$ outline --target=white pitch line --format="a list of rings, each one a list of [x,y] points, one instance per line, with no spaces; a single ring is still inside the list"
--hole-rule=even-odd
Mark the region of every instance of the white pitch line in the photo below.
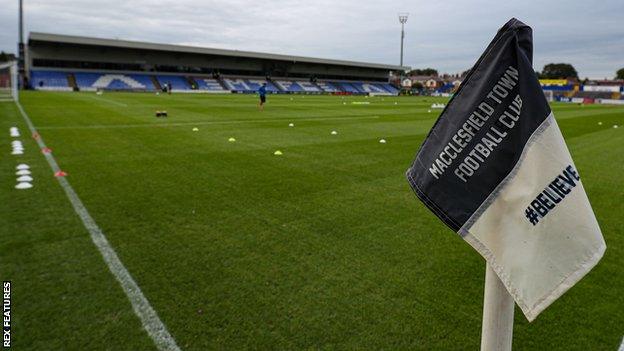
[[[103,98],[96,96],[90,96],[93,98],[97,100],[99,100],[110,103],[120,106],[125,107],[129,106],[127,104],[123,103],[108,99]]]
[[[624,336],[622,340],[622,341],[618,350],[619,351],[624,351]]]
[[[124,124],[102,125],[69,126],[45,126],[37,128],[40,130],[65,129],[118,129],[149,127],[166,127],[206,125],[231,124],[254,123],[288,122],[291,119],[281,118],[283,119],[244,120],[222,121],[189,122],[185,122],[140,124]],[[356,116],[352,117],[333,117],[301,118],[293,119],[296,121],[316,121],[339,120],[370,119],[379,119],[381,116],[363,116],[359,117]]]
[[[89,233],[93,242],[103,257],[108,267],[120,284],[126,295],[130,301],[134,311],[141,321],[142,325],[154,342],[159,350],[164,350],[179,351],[180,349],[171,335],[132,277],[123,264],[99,227],[91,216],[86,208],[74,190],[65,177],[56,177],[66,194],[75,211],[82,221]],[[15,102],[31,132],[36,133],[35,127],[19,102]],[[51,153],[46,153],[45,158],[52,169],[54,173],[61,170]],[[40,148],[45,148],[46,146],[40,135],[37,141]]]

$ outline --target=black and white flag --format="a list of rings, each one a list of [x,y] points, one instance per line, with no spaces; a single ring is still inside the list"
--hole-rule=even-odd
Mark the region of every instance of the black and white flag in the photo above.
[[[556,121],[544,95],[532,66],[532,29],[514,18],[502,27],[470,72],[429,133],[407,173],[409,182],[419,199],[446,224],[460,235],[487,260],[516,302],[530,321],[584,276],[602,257],[606,246],[583,186],[580,175],[572,160]]]

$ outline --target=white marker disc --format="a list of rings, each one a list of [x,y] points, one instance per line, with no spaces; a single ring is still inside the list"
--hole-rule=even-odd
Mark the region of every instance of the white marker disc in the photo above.
[[[33,187],[34,186],[30,183],[26,182],[20,182],[14,187],[17,189],[28,189]]]
[[[32,182],[33,180],[34,179],[30,176],[28,175],[24,175],[17,178],[17,182]]]

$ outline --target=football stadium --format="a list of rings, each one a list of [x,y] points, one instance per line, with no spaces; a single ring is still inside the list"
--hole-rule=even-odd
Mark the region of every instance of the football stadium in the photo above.
[[[624,76],[584,78],[556,72],[563,64],[536,66],[540,52],[532,40],[547,29],[514,19],[490,28],[461,73],[444,74],[402,57],[411,53],[406,13],[388,24],[401,38],[401,62],[287,54],[292,50],[229,49],[173,42],[102,36],[23,29],[23,4],[19,2],[19,35],[11,40],[15,52],[0,63],[1,184],[0,275],[3,281],[3,348],[21,350],[476,350],[624,350],[624,180]]]

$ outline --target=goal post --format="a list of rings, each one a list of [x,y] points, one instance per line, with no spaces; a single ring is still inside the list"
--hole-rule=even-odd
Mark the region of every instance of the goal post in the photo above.
[[[18,75],[17,62],[13,61],[12,62],[0,63],[0,101],[18,101]]]

